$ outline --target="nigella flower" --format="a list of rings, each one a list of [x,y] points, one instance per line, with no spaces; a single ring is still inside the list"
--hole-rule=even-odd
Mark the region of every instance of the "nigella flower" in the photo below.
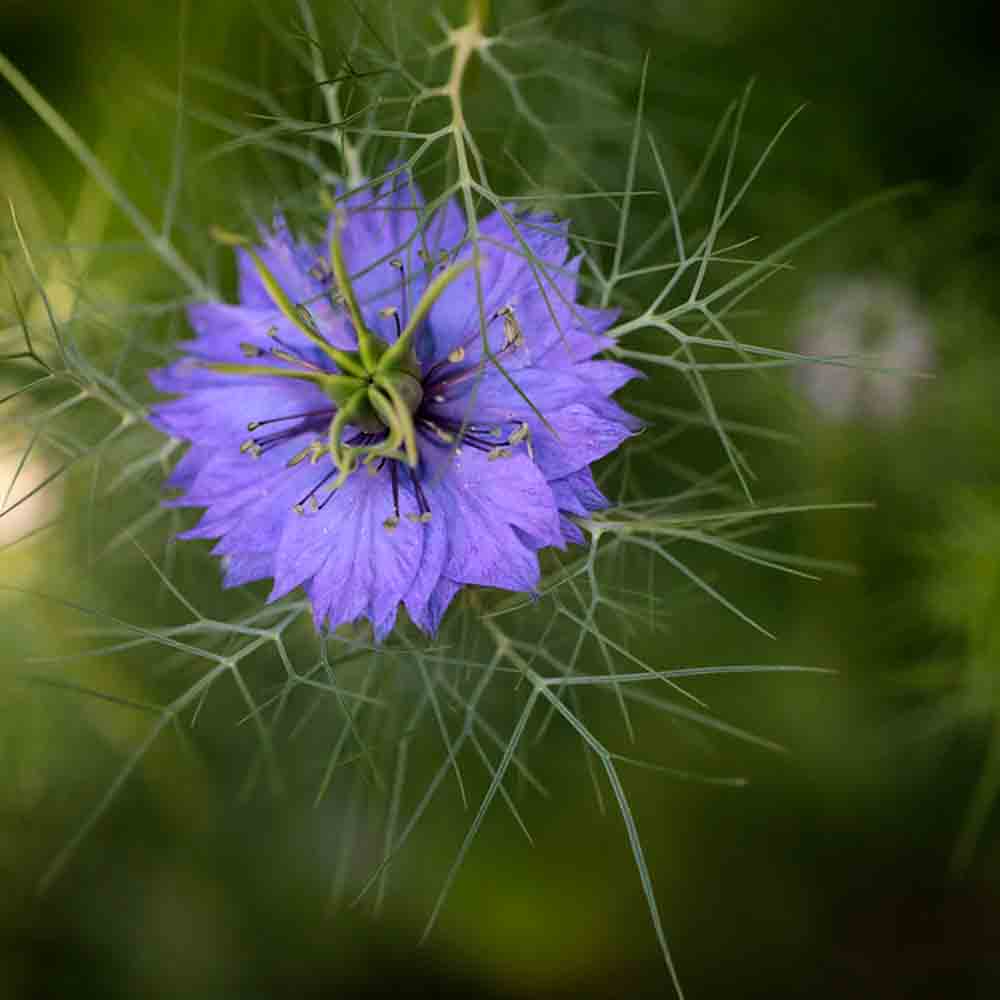
[[[239,304],[199,303],[187,313],[195,335],[182,359],[150,374],[156,387],[179,398],[158,405],[150,418],[159,429],[191,443],[167,483],[182,493],[169,504],[207,508],[199,524],[181,537],[219,539],[213,551],[224,557],[226,586],[273,577],[272,601],[302,586],[311,601],[317,628],[368,618],[379,640],[392,629],[401,602],[419,628],[433,635],[454,595],[465,584],[532,592],[539,582],[538,550],[584,540],[571,518],[608,506],[588,468],[637,429],[638,423],[609,397],[637,373],[623,365],[593,358],[611,343],[604,334],[615,313],[576,304],[578,259],[568,260],[567,225],[545,215],[519,215],[513,226],[498,212],[480,221],[478,279],[465,219],[452,201],[427,218],[414,183],[405,177],[376,191],[346,196],[331,217],[324,247],[294,239],[280,216],[257,248],[239,240]]]
[[[907,372],[929,371],[935,365],[934,332],[929,316],[908,288],[887,278],[876,276],[828,277],[819,282],[805,300],[798,344],[803,354],[856,360],[858,367],[809,364],[796,371],[796,380],[822,416],[834,421],[873,418],[885,424],[902,421],[914,401],[914,382],[902,376]],[[864,360],[890,371],[870,371],[861,366]]]

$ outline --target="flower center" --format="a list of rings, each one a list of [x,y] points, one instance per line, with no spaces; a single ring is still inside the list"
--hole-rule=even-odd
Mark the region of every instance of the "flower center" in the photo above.
[[[471,259],[449,266],[443,256],[441,271],[429,283],[413,310],[409,309],[406,274],[401,260],[388,262],[401,273],[401,310],[390,306],[379,313],[395,321],[397,338],[391,343],[373,333],[364,320],[348,275],[338,230],[335,225],[330,244],[330,267],[322,260],[315,269],[325,279],[332,271],[336,303],[346,309],[357,338],[357,350],[347,351],[333,347],[306,308],[290,299],[252,246],[240,238],[222,234],[221,238],[245,248],[276,308],[323,354],[321,359],[280,339],[275,328],[268,332],[274,347],[241,344],[244,355],[258,364],[206,363],[211,370],[238,375],[301,379],[313,383],[330,402],[327,407],[250,422],[248,430],[253,436],[241,444],[241,451],[255,457],[308,434],[310,442],[286,461],[289,468],[306,461],[315,466],[328,456],[333,462],[294,507],[297,513],[322,509],[348,477],[363,464],[375,475],[388,463],[394,514],[384,521],[385,529],[392,532],[400,521],[400,476],[407,476],[417,509],[406,516],[420,524],[431,520],[431,510],[417,470],[420,459],[416,438],[461,452],[463,445],[484,453],[491,460],[508,458],[519,445],[533,458],[528,424],[516,420],[499,427],[449,417],[443,406],[453,391],[477,376],[482,366],[464,362],[467,344],[458,347],[426,372],[422,372],[415,351],[415,337],[434,302],[454,279],[473,264]],[[499,355],[519,349],[524,341],[511,304],[497,311],[491,319],[504,321],[504,342]],[[259,363],[265,357],[282,362],[284,367]]]
[[[364,321],[345,263],[340,235],[341,219],[330,235],[330,261],[337,297],[347,311],[357,339],[357,350],[345,351],[334,347],[325,337],[306,307],[291,300],[254,248],[244,238],[217,232],[221,240],[245,248],[275,306],[325,357],[328,366],[320,366],[270,333],[278,346],[265,350],[250,344],[241,345],[245,355],[253,359],[268,355],[291,367],[250,364],[207,363],[210,369],[231,374],[302,379],[317,385],[334,405],[325,443],[317,440],[289,461],[293,465],[308,457],[315,463],[328,453],[336,468],[332,489],[336,489],[359,465],[387,459],[404,462],[412,469],[419,463],[414,417],[424,398],[414,344],[416,335],[431,307],[451,282],[472,265],[472,259],[450,266],[432,280],[412,311],[407,308],[405,275],[400,261],[391,262],[403,275],[404,327],[395,308],[382,312],[395,318],[398,338],[391,344],[375,335]],[[276,436],[263,444],[255,437],[244,443],[242,450],[259,455]],[[274,432],[282,440],[293,435],[291,430]]]

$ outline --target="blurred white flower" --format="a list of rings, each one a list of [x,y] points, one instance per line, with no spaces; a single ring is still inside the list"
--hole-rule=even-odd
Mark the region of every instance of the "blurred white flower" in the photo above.
[[[906,416],[919,382],[911,374],[933,370],[935,359],[932,322],[911,291],[901,283],[879,276],[840,276],[821,278],[803,302],[796,350],[810,356],[851,360],[858,368],[818,363],[802,365],[795,373],[796,383],[824,417],[838,421],[872,418],[888,423],[900,420]],[[883,369],[877,372],[864,366]]]
[[[56,517],[61,505],[62,491],[60,481],[45,483],[56,469],[37,451],[23,460],[26,441],[11,440],[9,434],[6,446],[0,454],[0,550],[5,548],[43,527]]]

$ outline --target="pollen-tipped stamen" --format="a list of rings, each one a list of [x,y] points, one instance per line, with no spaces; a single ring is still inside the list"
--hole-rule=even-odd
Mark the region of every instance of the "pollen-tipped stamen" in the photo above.
[[[401,301],[402,321],[404,325],[408,322],[409,314],[409,305],[408,284],[405,266],[402,260],[398,258],[394,258],[389,262],[391,267],[400,271],[401,289]],[[397,326],[397,336],[401,335],[401,331]]]
[[[419,480],[411,467],[409,473],[411,482],[417,502],[418,508],[418,513],[407,515],[408,519],[416,523],[428,523],[431,519],[431,513],[430,506]]]
[[[451,283],[472,266],[474,262],[471,257],[454,265],[438,276],[428,285],[413,311],[407,318],[406,325],[397,340],[384,353],[378,363],[378,370],[382,371],[401,367],[403,363],[412,352],[416,332],[433,305]]]
[[[312,417],[333,416],[334,412],[332,408],[326,408],[324,409],[307,411],[285,416],[252,421],[247,424],[247,428],[248,432],[252,432],[263,426],[276,423],[308,418]]]
[[[316,495],[321,488],[332,478],[337,474],[337,470],[334,469],[324,475],[315,486],[296,503],[293,507],[293,511],[299,514],[304,514],[308,503],[310,511],[315,512],[322,508],[329,499],[329,497],[324,500],[323,504],[319,504],[316,499]]]
[[[320,334],[313,324],[307,310],[292,301],[255,249],[246,238],[217,229],[212,233],[219,241],[229,245],[241,247],[250,257],[267,292],[272,301],[282,314],[344,371],[360,376],[365,374],[365,370],[353,360],[349,354],[334,347]]]

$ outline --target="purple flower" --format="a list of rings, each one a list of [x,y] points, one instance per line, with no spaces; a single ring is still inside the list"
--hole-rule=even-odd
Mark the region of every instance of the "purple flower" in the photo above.
[[[571,518],[608,506],[588,470],[591,463],[613,450],[640,425],[609,397],[638,373],[623,365],[593,358],[611,342],[604,334],[615,313],[576,304],[578,259],[568,260],[567,225],[546,215],[518,215],[513,228],[499,212],[480,221],[479,286],[465,220],[453,201],[428,217],[413,182],[402,176],[378,191],[352,193],[332,214],[325,248],[294,239],[280,216],[260,246],[239,248],[239,304],[201,303],[188,310],[195,339],[184,343],[185,357],[150,374],[155,387],[179,398],[156,405],[150,420],[161,430],[191,443],[166,484],[182,493],[167,504],[207,508],[198,526],[180,537],[219,539],[213,551],[224,558],[226,587],[272,577],[272,601],[302,585],[309,596],[317,629],[368,617],[379,640],[391,632],[401,601],[418,627],[433,635],[455,593],[467,583],[530,593],[539,583],[538,549],[584,540]]]

